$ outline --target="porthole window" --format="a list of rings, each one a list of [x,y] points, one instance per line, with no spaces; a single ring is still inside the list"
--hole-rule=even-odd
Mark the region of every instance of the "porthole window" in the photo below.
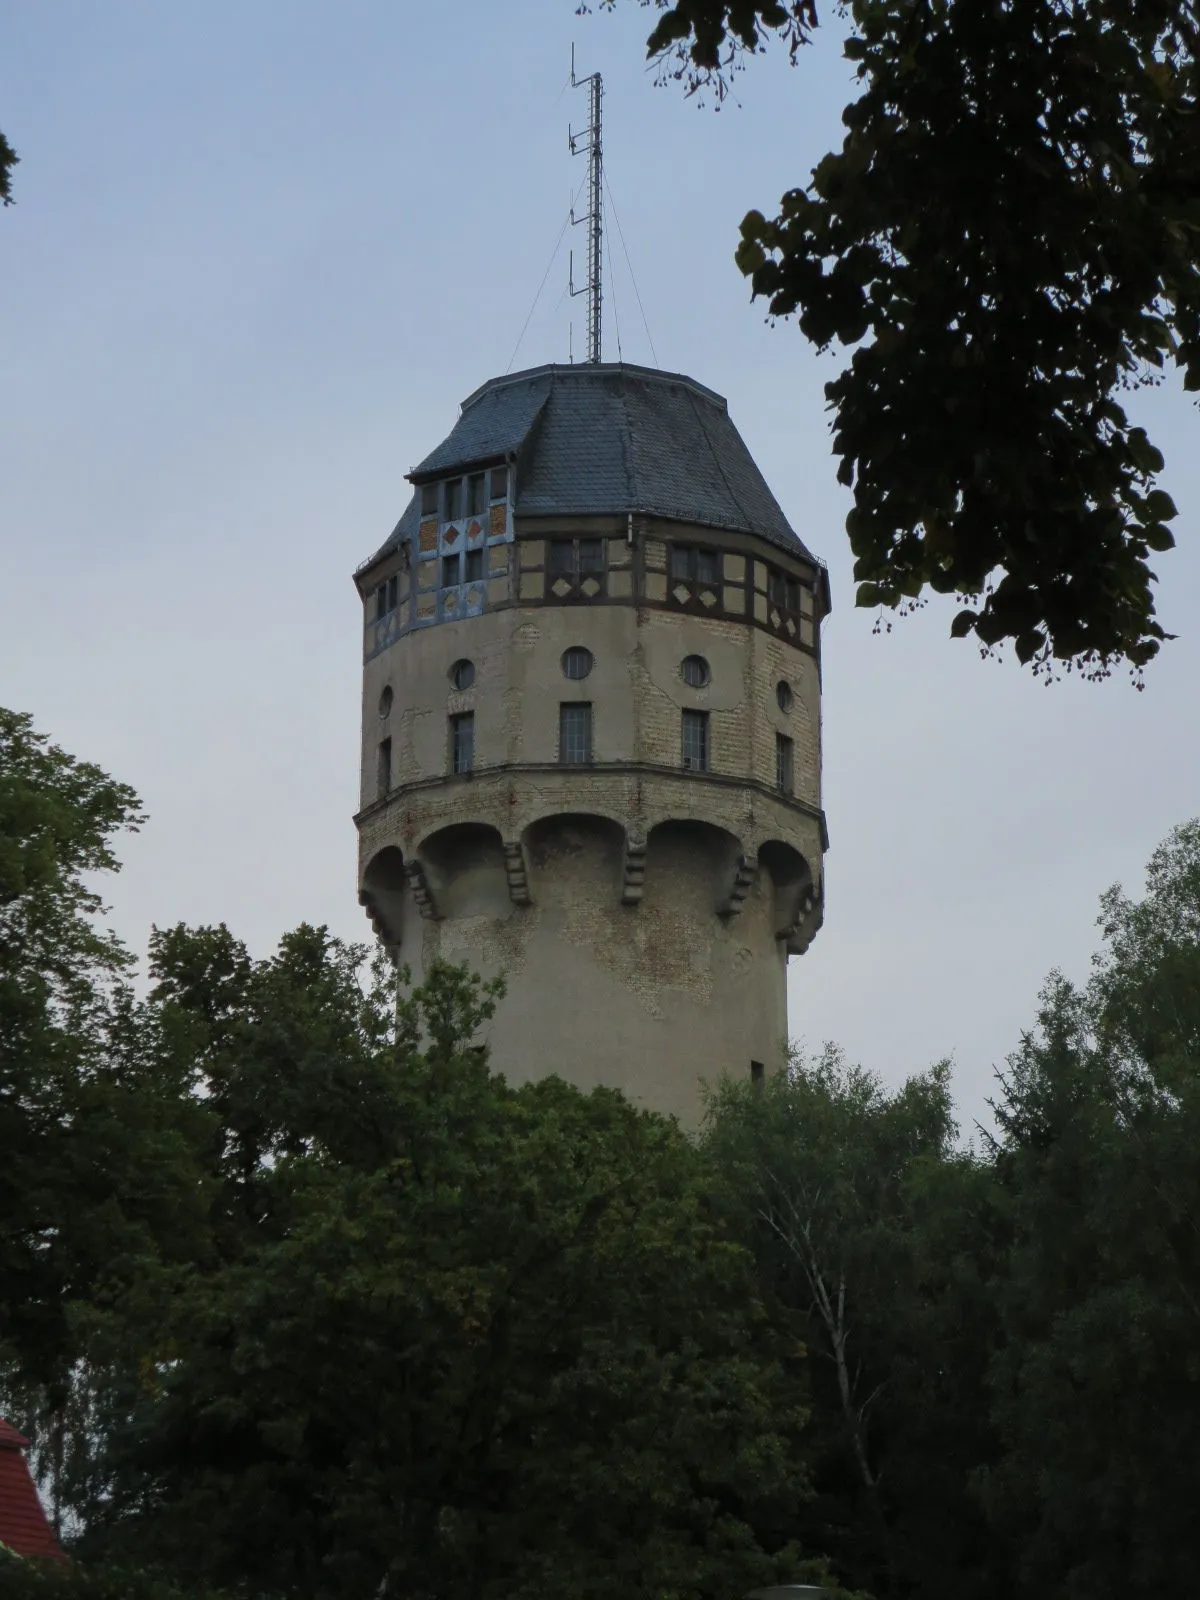
[[[702,657],[698,655],[689,655],[683,659],[681,666],[681,672],[684,682],[690,687],[698,689],[706,687],[710,682],[711,674],[708,662]]]
[[[378,707],[380,719],[386,719],[389,715],[393,705],[394,696],[391,686],[385,686],[380,695]]]
[[[476,671],[472,661],[465,659],[460,659],[454,663],[450,670],[450,680],[454,688],[459,691],[464,691],[472,687],[475,681]]]
[[[794,703],[794,695],[791,687],[786,680],[779,680],[776,689],[776,698],[779,709],[785,713],[790,712]]]
[[[561,664],[564,676],[569,680],[578,681],[585,679],[590,673],[594,664],[594,658],[589,648],[576,646],[568,648],[562,655]]]

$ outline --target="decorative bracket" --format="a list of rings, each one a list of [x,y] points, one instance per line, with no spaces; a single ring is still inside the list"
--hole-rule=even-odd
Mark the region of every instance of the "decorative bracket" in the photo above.
[[[398,951],[401,941],[399,935],[388,924],[382,912],[370,891],[363,887],[358,894],[358,902],[364,909],[377,939],[386,947],[394,953]]]
[[[646,840],[638,835],[627,834],[626,842],[621,903],[627,905],[638,905],[643,897],[645,880],[647,845]]]
[[[527,868],[522,845],[519,841],[503,842],[503,857],[510,898],[515,905],[528,906],[533,902],[528,883]]]
[[[423,865],[418,859],[407,863],[406,869],[409,885],[421,916],[428,920],[438,920],[438,916],[427,881]]]
[[[811,887],[800,899],[790,924],[779,931],[776,936],[785,940],[788,954],[802,955],[806,952],[823,922],[823,890]]]
[[[735,916],[742,911],[744,901],[756,879],[758,871],[758,861],[754,853],[739,855],[732,884],[728,897],[718,908],[718,914],[722,916]]]

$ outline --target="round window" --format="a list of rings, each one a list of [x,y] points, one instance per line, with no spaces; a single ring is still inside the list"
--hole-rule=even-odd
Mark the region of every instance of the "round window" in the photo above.
[[[568,679],[576,681],[584,679],[590,674],[595,661],[592,652],[585,647],[570,647],[562,654],[561,663],[564,676]]]
[[[684,658],[681,665],[681,672],[685,683],[692,688],[704,688],[709,684],[711,677],[710,669],[707,661],[699,655],[691,655]]]
[[[389,715],[393,705],[394,696],[391,686],[385,686],[380,695],[378,707],[380,719],[386,719]]]
[[[780,680],[776,688],[776,699],[780,710],[785,713],[790,711],[794,703],[794,696],[790,685],[784,680]]]
[[[450,670],[450,680],[454,688],[459,691],[464,691],[472,687],[475,681],[476,673],[474,663],[466,659],[460,659],[454,663]]]

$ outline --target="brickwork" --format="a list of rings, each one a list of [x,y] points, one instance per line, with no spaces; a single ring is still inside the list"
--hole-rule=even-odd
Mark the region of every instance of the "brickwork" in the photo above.
[[[742,537],[723,551],[722,581],[707,596],[721,616],[702,611],[699,587],[674,600],[668,545],[681,536],[657,524],[608,519],[564,519],[552,536],[604,539],[604,571],[592,604],[576,580],[565,603],[547,589],[547,540],[535,534],[488,546],[485,608],[453,620],[439,605],[437,552],[482,538],[482,528],[442,529],[436,552],[422,559],[426,524],[418,531],[414,617],[441,616],[439,625],[386,636],[371,632],[365,665],[360,838],[360,894],[377,930],[418,976],[437,954],[507,975],[509,990],[489,1033],[495,1066],[516,1079],[556,1071],[583,1087],[606,1082],[694,1124],[701,1110],[699,1079],[783,1060],[786,953],[803,949],[820,922],[823,821],[820,811],[819,667],[815,652],[800,648],[799,626],[813,627],[812,589],[789,638],[766,592],[770,568]],[[592,762],[578,767],[559,764],[559,705],[566,700],[592,705]],[[682,770],[681,723],[686,710],[708,713],[709,771]],[[474,769],[451,775],[450,717],[474,714]],[[792,740],[793,793],[777,789],[776,738]],[[592,668],[582,680],[564,677],[563,653],[576,645],[591,652]],[[695,688],[685,682],[681,662],[691,655],[707,662],[707,681]],[[379,792],[379,743],[391,739],[391,789]],[[450,669],[464,659],[475,669],[470,688],[455,689]],[[720,536],[706,530],[707,548],[722,548]]]

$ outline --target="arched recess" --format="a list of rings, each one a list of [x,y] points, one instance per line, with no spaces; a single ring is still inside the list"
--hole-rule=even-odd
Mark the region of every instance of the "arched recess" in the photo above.
[[[696,912],[706,917],[728,912],[743,874],[743,847],[736,835],[712,823],[695,819],[666,819],[651,828],[647,842],[646,871],[646,901],[648,905],[668,898],[676,905],[694,901]],[[738,901],[745,895],[744,886]]]
[[[447,826],[428,835],[420,844],[419,855],[437,919],[459,919],[469,917],[507,918],[514,911],[505,864],[502,836],[497,828],[488,824],[472,822]]]
[[[803,953],[820,925],[823,907],[820,890],[808,861],[795,847],[781,840],[766,840],[759,846],[758,861],[772,884],[774,925],[777,937],[786,941],[789,953]]]
[[[592,813],[560,812],[541,816],[524,829],[522,840],[530,874],[530,890],[534,904],[549,907],[569,902],[576,904],[593,895],[597,904],[615,902],[621,895],[626,869],[626,830],[610,817]]]
[[[359,899],[371,921],[377,937],[386,945],[394,949],[400,946],[404,929],[404,918],[406,879],[404,857],[396,846],[386,846],[371,858],[363,873]]]

